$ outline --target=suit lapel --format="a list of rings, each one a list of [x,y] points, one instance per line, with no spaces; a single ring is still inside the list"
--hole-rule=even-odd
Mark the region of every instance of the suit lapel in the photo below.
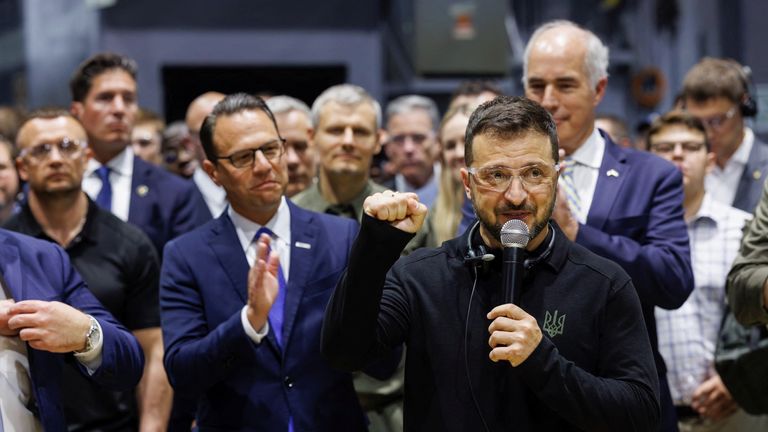
[[[17,245],[12,243],[6,238],[2,247],[0,247],[0,270],[8,286],[8,290],[15,301],[21,301],[26,299],[24,287],[22,279],[19,251]]]
[[[607,136],[603,135],[605,142],[605,149],[603,159],[598,172],[598,176],[592,202],[587,219],[587,225],[600,229],[604,226],[613,206],[618,200],[616,199],[623,184],[623,183],[630,173],[631,167],[626,161],[626,157],[614,143]]]
[[[223,269],[230,279],[231,285],[243,303],[247,303],[248,298],[247,293],[247,286],[248,264],[245,255],[240,247],[240,242],[237,236],[234,225],[228,215],[225,213],[217,219],[211,230],[210,246]]]
[[[144,206],[147,201],[146,196],[149,191],[148,181],[151,175],[151,171],[147,165],[136,156],[134,154],[133,171],[131,181],[130,199],[129,208],[129,215],[128,220],[132,223],[137,223],[137,218],[141,215],[147,212]]]
[[[285,350],[290,342],[290,337],[300,303],[311,271],[314,266],[316,254],[316,244],[317,226],[313,222],[314,216],[310,212],[300,209],[288,200],[291,218],[290,272],[286,289],[283,323],[283,341]],[[296,247],[297,243],[310,246],[308,247]]]

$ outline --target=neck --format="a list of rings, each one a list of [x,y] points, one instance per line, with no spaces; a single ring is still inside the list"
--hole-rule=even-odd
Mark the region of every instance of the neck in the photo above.
[[[716,163],[719,168],[723,169],[728,162],[742,144],[743,143],[746,132],[743,128],[742,131],[738,136],[738,142],[733,145],[721,148],[720,151],[716,152]]]
[[[321,169],[319,173],[319,187],[321,195],[326,201],[332,204],[344,204],[349,203],[357,197],[363,190],[367,184],[368,172],[360,174],[345,174],[329,173]]]
[[[252,210],[247,208],[243,208],[233,203],[230,204],[235,212],[253,222],[263,226],[273,218],[279,208],[280,200],[277,204],[268,208],[261,208],[257,210]]]
[[[93,153],[93,158],[97,161],[103,165],[105,165],[113,159],[123,151],[127,147],[123,146],[117,146],[113,144],[106,144],[102,145],[95,145],[91,146]]]
[[[692,192],[686,191],[684,197],[684,201],[683,205],[684,209],[684,217],[686,222],[692,220],[700,210],[703,200],[705,194],[703,185],[702,183],[696,192]]]
[[[34,191],[30,191],[29,200],[29,205],[33,216],[46,234],[60,245],[65,246],[69,244],[81,230],[87,213],[88,202],[84,193],[79,188],[72,191],[62,192],[41,197]]]

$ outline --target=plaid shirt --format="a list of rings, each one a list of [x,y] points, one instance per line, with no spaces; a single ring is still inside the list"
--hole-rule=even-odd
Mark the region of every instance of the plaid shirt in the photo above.
[[[687,224],[691,247],[691,258],[695,284],[694,291],[682,306],[675,310],[656,309],[656,316],[659,350],[668,366],[667,378],[675,405],[690,405],[692,395],[699,385],[714,374],[713,361],[718,334],[725,307],[725,288],[726,278],[739,249],[743,227],[752,215],[716,201],[706,193],[697,215]]]

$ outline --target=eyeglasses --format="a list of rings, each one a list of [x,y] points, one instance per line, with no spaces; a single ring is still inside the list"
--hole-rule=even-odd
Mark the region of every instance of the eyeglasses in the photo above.
[[[44,143],[31,147],[22,149],[18,155],[23,158],[28,156],[31,159],[38,161],[42,161],[50,157],[53,151],[54,147],[57,148],[60,155],[67,158],[73,158],[78,157],[86,146],[88,142],[79,140],[73,140],[69,138],[64,138],[55,143]]]
[[[705,118],[699,116],[699,119],[705,127],[717,130],[722,128],[727,120],[730,120],[735,114],[738,107],[734,106],[723,114],[719,114]]]
[[[653,143],[649,146],[653,152],[664,154],[668,154],[674,152],[679,145],[685,153],[694,153],[699,151],[705,147],[705,142],[695,141],[685,141],[683,142],[659,142]]]
[[[390,138],[390,142],[401,146],[405,144],[406,140],[410,139],[415,145],[421,145],[428,139],[430,135],[418,133],[411,133],[407,134],[400,134],[394,135]]]
[[[524,189],[531,191],[552,184],[554,175],[558,168],[558,164],[547,165],[541,164],[535,164],[517,169],[501,166],[494,166],[478,168],[474,167],[468,168],[468,172],[473,175],[479,186],[498,192],[503,192],[507,190],[516,176],[519,179]]]
[[[284,139],[280,138],[268,142],[257,148],[248,149],[239,151],[226,156],[218,156],[216,160],[226,159],[236,168],[244,168],[253,166],[256,158],[256,152],[261,152],[265,159],[271,162],[278,161],[284,152]]]

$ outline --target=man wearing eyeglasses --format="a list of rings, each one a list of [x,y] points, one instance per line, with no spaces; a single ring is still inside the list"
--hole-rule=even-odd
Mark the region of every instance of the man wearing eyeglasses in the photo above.
[[[365,215],[345,273],[331,297],[323,325],[323,352],[338,368],[357,370],[400,344],[406,343],[405,408],[405,431],[491,431],[514,430],[537,431],[650,431],[659,419],[657,375],[639,301],[630,277],[617,265],[570,241],[554,223],[549,223],[555,203],[558,177],[558,140],[554,122],[545,109],[526,98],[501,96],[479,106],[472,114],[467,127],[463,184],[479,220],[471,229],[433,249],[424,248],[398,260],[403,247],[423,223],[428,209],[414,193],[378,192],[365,200]],[[524,253],[526,261],[522,288],[516,292],[514,304],[503,296],[501,231],[503,224],[515,218],[525,223],[531,235]],[[486,266],[473,259],[481,248],[493,258]]]
[[[673,310],[656,309],[659,349],[668,367],[667,376],[681,431],[750,431],[767,429],[766,418],[751,416],[740,410],[714,368],[714,354],[721,322],[725,312],[726,277],[737,254],[745,223],[751,218],[750,214],[714,200],[705,187],[705,177],[714,165],[715,155],[711,151],[703,123],[687,112],[670,112],[654,120],[648,134],[649,151],[672,162],[683,174],[685,215],[690,239],[695,288],[691,295],[679,309]]]
[[[68,431],[102,430],[106,431],[165,430],[171,406],[171,389],[163,369],[158,293],[159,263],[153,244],[139,229],[126,223],[99,207],[82,191],[81,184],[88,155],[86,132],[77,120],[64,110],[40,110],[32,113],[21,126],[17,138],[19,155],[16,161],[20,176],[29,186],[28,197],[21,209],[6,225],[8,229],[59,245],[65,250],[75,268],[87,284],[87,288],[119,322],[130,330],[139,342],[146,358],[146,370],[137,388],[124,391],[111,391],[72,368],[61,369],[61,393],[67,396],[61,401]],[[61,321],[52,321],[55,325],[64,326]]]
[[[110,211],[122,220],[138,226],[152,241],[160,255],[167,241],[208,221],[211,217],[200,194],[190,182],[173,175],[161,168],[145,162],[134,154],[131,145],[131,132],[134,125],[137,111],[137,88],[136,81],[137,67],[134,61],[118,54],[99,53],[84,61],[75,72],[70,82],[72,101],[70,109],[86,130],[93,158],[88,161],[82,189],[101,207]]]
[[[219,218],[167,244],[161,275],[161,310],[166,351],[165,363],[171,383],[177,391],[198,397],[196,420],[200,430],[331,431],[366,431],[365,417],[357,401],[350,374],[332,369],[320,353],[320,326],[325,305],[348,260],[349,252],[357,225],[355,221],[303,210],[284,197],[287,175],[284,143],[271,112],[262,99],[241,93],[230,95],[218,103],[202,125],[200,138],[207,157],[202,166],[214,182],[224,188],[230,205]]]
[[[418,95],[406,95],[395,99],[389,103],[386,110],[387,126],[387,141],[384,148],[396,174],[390,183],[383,185],[389,189],[405,192],[416,192],[422,202],[430,208],[438,195],[439,175],[440,166],[438,162],[440,151],[436,136],[436,130],[440,122],[436,104],[431,99]]]
[[[703,59],[688,72],[683,82],[682,99],[685,109],[701,120],[706,129],[708,138],[715,156],[715,164],[706,179],[707,191],[718,201],[749,212],[753,212],[760,198],[764,182],[768,173],[768,145],[755,136],[754,132],[746,124],[746,118],[757,114],[757,106],[749,91],[749,70],[733,60],[707,57]]]

